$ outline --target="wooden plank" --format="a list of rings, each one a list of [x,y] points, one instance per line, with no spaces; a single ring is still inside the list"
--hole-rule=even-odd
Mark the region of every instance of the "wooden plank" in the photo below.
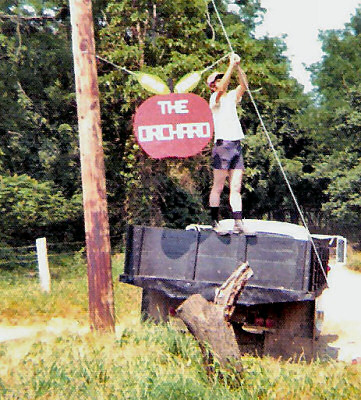
[[[199,294],[191,296],[177,308],[176,312],[194,336],[199,342],[206,362],[207,355],[205,350],[207,343],[222,366],[226,366],[231,362],[239,372],[243,369],[240,361],[241,353],[238,343],[236,334],[230,320],[232,316],[238,299],[246,283],[253,273],[247,262],[237,268],[216,292],[216,296],[214,302],[209,302]]]
[[[221,365],[225,367],[230,363],[234,364],[238,371],[242,371],[242,366],[240,362],[241,355],[233,328],[231,323],[224,320],[224,309],[223,305],[218,305],[207,301],[199,293],[191,296],[177,308],[176,312],[185,324],[190,332],[198,341],[202,349],[209,345],[214,355],[219,361]]]

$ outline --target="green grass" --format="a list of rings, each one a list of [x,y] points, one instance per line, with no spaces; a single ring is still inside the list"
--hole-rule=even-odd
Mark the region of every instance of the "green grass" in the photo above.
[[[0,324],[27,325],[47,321],[53,318],[62,318],[73,319],[83,324],[87,324],[89,319],[88,310],[87,273],[85,261],[81,254],[76,254],[75,257],[50,257],[49,266],[51,277],[51,294],[41,292],[37,273],[33,270],[27,271],[23,269],[12,271],[0,271],[0,290],[2,294],[0,298]],[[133,300],[140,301],[140,289],[135,288],[128,285],[121,285],[118,281],[118,276],[123,271],[124,257],[123,253],[112,257],[112,265],[115,307],[119,309],[115,316],[121,315],[128,309],[136,309],[132,303]]]
[[[244,371],[241,375],[230,368],[224,371],[215,361],[212,373],[207,374],[198,345],[190,334],[179,331],[169,324],[155,325],[151,323],[140,322],[140,288],[118,283],[118,275],[122,271],[123,256],[113,256],[114,294],[116,311],[117,331],[116,336],[108,334],[100,335],[90,333],[82,335],[66,334],[60,336],[43,334],[30,338],[0,343],[0,399],[45,399],[58,400],[87,399],[174,400],[197,399],[201,400],[308,399],[361,399],[361,367],[331,360],[317,360],[311,363],[282,361],[269,358],[242,357]],[[76,321],[84,325],[88,324],[86,269],[83,258],[78,255],[74,258],[58,260],[56,264],[52,261],[50,266],[53,278],[51,295],[40,293],[37,277],[24,273],[2,273],[0,281],[1,296],[0,301],[1,322],[9,324],[44,324],[53,318],[63,318]]]
[[[353,251],[349,245],[348,249],[347,262],[347,267],[354,271],[361,272],[361,252]]]
[[[0,345],[0,365],[8,365],[6,372],[0,375],[0,399],[7,399],[138,399],[176,400],[187,399],[211,400],[218,399],[268,399],[359,399],[361,394],[360,366],[354,365],[347,365],[333,361],[324,362],[316,361],[310,364],[281,362],[269,358],[259,359],[246,356],[242,359],[245,370],[242,375],[229,370],[223,370],[215,362],[213,373],[208,375],[203,367],[201,355],[197,345],[190,335],[177,332],[167,325],[155,326],[148,323],[123,329],[115,341],[112,336],[98,336],[92,335],[59,337],[50,342],[38,341],[31,344],[19,362],[14,363],[12,344]]]

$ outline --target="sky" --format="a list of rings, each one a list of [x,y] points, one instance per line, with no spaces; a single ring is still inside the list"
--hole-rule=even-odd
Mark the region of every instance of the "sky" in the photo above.
[[[292,71],[291,75],[297,79],[304,87],[305,92],[312,90],[312,85],[310,81],[310,75],[305,69],[303,64],[308,66],[322,59],[322,54],[321,43],[318,39],[319,32],[323,30],[336,29],[343,29],[347,23],[355,13],[358,6],[361,6],[361,0],[261,0],[261,6],[267,10],[264,17],[264,22],[256,30],[256,36],[259,37],[266,34],[272,37],[279,37],[285,34],[288,36],[285,40],[288,50],[284,53],[291,61]]]

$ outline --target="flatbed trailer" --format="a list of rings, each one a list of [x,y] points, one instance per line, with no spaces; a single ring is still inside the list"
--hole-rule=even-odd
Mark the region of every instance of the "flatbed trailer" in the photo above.
[[[184,230],[142,226],[128,226],[124,274],[120,275],[120,281],[143,288],[141,310],[144,317],[159,321],[167,321],[177,307],[191,295],[198,293],[210,301],[214,300],[215,291],[232,273],[241,263],[248,262],[254,274],[247,284],[238,300],[232,320],[238,343],[242,354],[268,355],[287,358],[302,355],[309,359],[313,357],[316,334],[316,300],[326,286],[329,254],[328,241],[316,237],[312,239],[304,227],[292,224],[272,221],[246,220],[247,226],[256,231],[256,236],[235,235],[219,236],[214,231],[198,229]]]

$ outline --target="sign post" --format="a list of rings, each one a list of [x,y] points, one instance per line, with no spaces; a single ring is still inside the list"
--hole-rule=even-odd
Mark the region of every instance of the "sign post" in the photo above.
[[[93,22],[91,0],[70,0],[70,4],[74,65],[79,132],[84,214],[86,240],[88,275],[89,308],[91,328],[102,331],[115,331],[113,289],[111,267],[111,260],[109,228],[106,194],[104,159],[102,140],[98,83],[97,77]]]

